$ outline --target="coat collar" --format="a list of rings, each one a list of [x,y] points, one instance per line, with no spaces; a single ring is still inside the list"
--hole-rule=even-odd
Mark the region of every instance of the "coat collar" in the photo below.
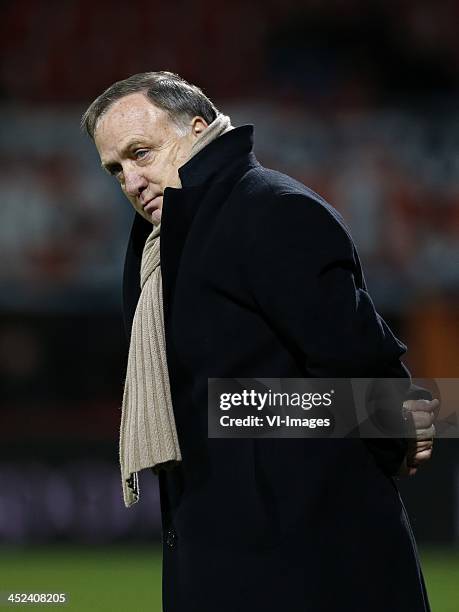
[[[183,188],[194,187],[202,185],[215,176],[222,175],[229,166],[234,164],[235,160],[239,160],[246,157],[253,149],[253,125],[246,125],[232,129],[210,143],[181,167],[178,171]]]
[[[163,274],[163,295],[165,319],[167,315],[181,253],[190,225],[203,197],[213,187],[220,191],[224,182],[235,180],[239,172],[258,163],[252,152],[253,144],[253,125],[245,125],[229,131],[210,143],[179,169],[179,174],[182,184],[182,188],[167,187],[164,192],[165,202],[161,231],[161,266]],[[146,238],[152,230],[152,225],[139,214],[135,214],[125,261],[124,274],[124,314],[127,336],[130,337],[132,322],[140,292],[139,278],[142,253]]]

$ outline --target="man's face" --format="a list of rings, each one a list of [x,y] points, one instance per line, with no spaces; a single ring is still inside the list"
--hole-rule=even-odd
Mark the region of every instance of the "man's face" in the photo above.
[[[192,146],[197,136],[208,126],[200,116],[190,120],[189,128],[186,134],[171,120],[166,112],[155,106],[141,93],[135,93],[124,97],[117,101],[102,115],[97,123],[94,135],[94,140],[100,156],[103,167],[118,180],[123,191],[133,206],[142,216],[155,225],[160,223],[165,187],[181,187],[178,170],[188,157]]]

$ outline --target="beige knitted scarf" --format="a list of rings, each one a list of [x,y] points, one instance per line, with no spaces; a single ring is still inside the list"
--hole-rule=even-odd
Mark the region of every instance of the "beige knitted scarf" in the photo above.
[[[160,224],[147,237],[142,256],[140,275],[141,292],[133,320],[122,406],[120,433],[120,461],[124,502],[127,508],[138,501],[140,495],[138,473],[142,469],[153,468],[156,473],[159,469],[173,467],[182,458],[176,429],[171,397],[165,346],[165,337],[162,295],[162,282],[160,260]],[[212,141],[232,128],[229,117],[220,114],[202,133],[192,147],[188,161]]]

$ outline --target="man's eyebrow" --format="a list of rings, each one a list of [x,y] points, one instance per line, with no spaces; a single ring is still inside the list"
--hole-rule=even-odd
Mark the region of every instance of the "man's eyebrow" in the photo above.
[[[116,169],[120,167],[120,164],[116,162],[109,162],[107,163],[101,162],[101,165],[102,169],[110,174],[113,174]]]
[[[121,150],[121,154],[125,154],[130,149],[135,146],[141,146],[142,142],[139,138],[135,138],[131,140],[128,140]]]

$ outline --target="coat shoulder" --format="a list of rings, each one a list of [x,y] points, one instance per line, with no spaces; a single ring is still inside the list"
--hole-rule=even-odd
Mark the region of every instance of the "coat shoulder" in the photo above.
[[[351,233],[340,213],[321,196],[311,189],[297,180],[283,173],[262,166],[258,166],[248,171],[241,179],[236,190],[240,201],[244,207],[244,216],[248,223],[253,222],[257,224],[264,223],[266,228],[271,226],[286,230],[291,229],[305,231],[309,234],[317,232],[322,234],[338,236],[343,240],[353,244]]]

